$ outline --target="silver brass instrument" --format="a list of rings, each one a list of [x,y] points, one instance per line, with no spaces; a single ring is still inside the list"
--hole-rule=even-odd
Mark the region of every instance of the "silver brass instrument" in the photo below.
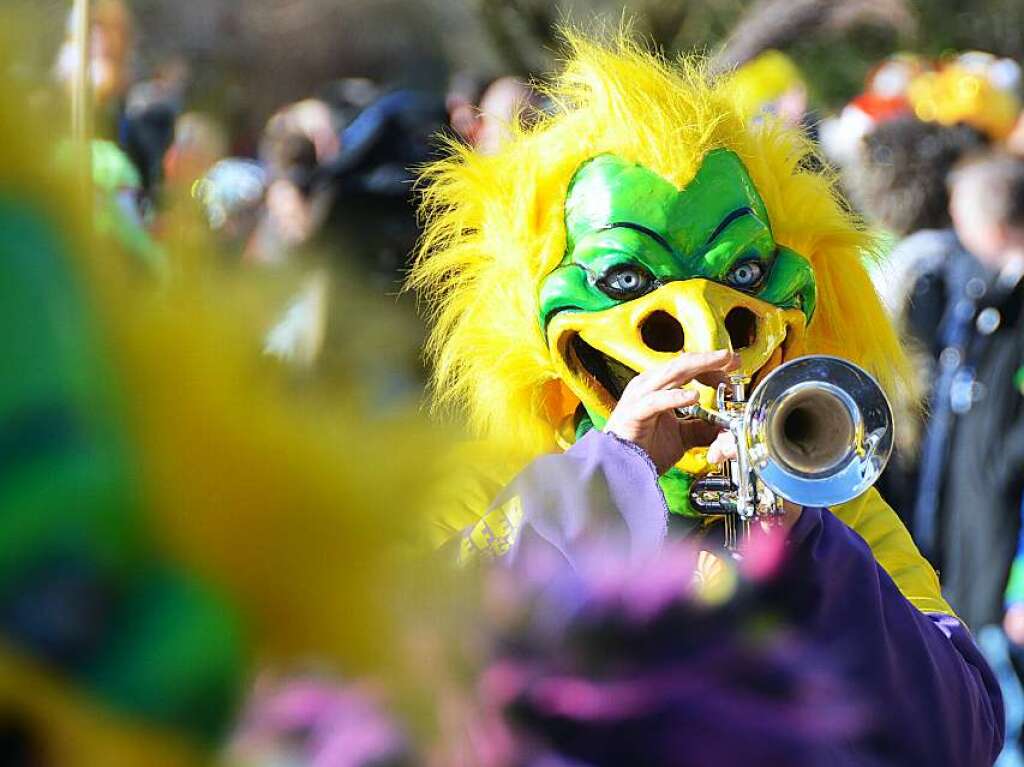
[[[781,516],[783,499],[802,506],[830,506],[849,501],[863,493],[877,480],[889,458],[893,446],[894,426],[891,407],[881,387],[866,371],[839,357],[816,355],[794,359],[768,374],[747,399],[746,390],[749,379],[736,375],[718,387],[716,410],[707,410],[696,404],[676,411],[681,418],[700,418],[734,433],[738,455],[720,470],[695,479],[690,492],[691,505],[702,515],[725,518],[727,547],[734,548],[749,532],[751,521],[771,522]]]

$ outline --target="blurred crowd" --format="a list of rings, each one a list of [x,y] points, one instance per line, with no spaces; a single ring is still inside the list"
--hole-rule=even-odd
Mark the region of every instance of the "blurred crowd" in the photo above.
[[[797,66],[784,53],[768,50],[726,79],[752,121],[781,118],[819,141],[821,172],[836,172],[852,207],[878,236],[878,252],[867,255],[876,285],[913,355],[920,388],[898,403],[899,447],[879,487],[942,577],[945,595],[976,635],[1001,680],[1011,731],[1000,766],[1024,765],[1018,741],[1024,713],[1024,537],[1024,104],[1022,63],[980,51],[954,52],[936,60],[906,51],[879,61],[859,93],[837,112],[826,114],[815,104]],[[94,10],[90,61],[96,116],[91,152],[96,229],[121,245],[139,279],[159,286],[178,269],[168,245],[182,214],[200,216],[223,269],[253,273],[288,285],[260,329],[265,352],[302,380],[324,387],[353,374],[354,363],[380,409],[398,408],[421,398],[423,327],[399,288],[420,231],[415,184],[418,169],[455,141],[484,154],[501,145],[514,121],[528,123],[549,108],[543,94],[522,78],[456,72],[445,93],[393,88],[368,78],[346,78],[314,88],[269,116],[260,136],[235,135],[216,114],[191,108],[189,61],[176,58],[139,80],[132,69],[132,14],[120,0],[98,0]],[[260,681],[229,749],[240,764],[378,765],[410,763],[408,740],[383,712],[377,696],[316,674]],[[540,732],[554,718],[572,719],[578,712],[552,713],[550,699],[533,698],[509,663],[496,662],[487,679],[494,707],[509,706]],[[361,358],[346,341],[368,295],[394,302],[393,322],[374,330],[373,353]],[[590,642],[594,629],[577,623],[618,621],[612,608],[567,619],[557,643]],[[820,679],[784,704],[800,710],[832,701],[826,683]],[[70,89],[75,61],[70,39],[56,55],[53,73],[59,85]],[[857,732],[857,712],[835,708],[835,731],[816,738],[846,738]],[[584,754],[599,719],[578,713],[580,732],[567,751]],[[542,664],[560,656],[522,641],[531,662]],[[772,656],[783,679],[797,667],[781,656]],[[600,602],[609,595],[584,593],[579,600]]]
[[[202,216],[225,266],[278,277],[294,288],[266,332],[266,352],[322,381],[350,374],[351,360],[338,358],[339,337],[349,333],[351,311],[364,297],[396,297],[419,233],[414,185],[417,169],[439,155],[443,141],[462,141],[482,152],[492,151],[503,139],[511,122],[543,109],[543,101],[527,82],[511,76],[491,77],[456,71],[446,93],[393,87],[360,76],[329,82],[271,114],[260,134],[232,133],[217,114],[189,109],[190,63],[175,57],[155,66],[147,79],[134,78],[133,21],[127,3],[105,0],[95,4],[91,36],[92,98],[96,106],[91,170],[97,193],[97,229],[114,237],[133,258],[132,268],[156,280],[166,279],[170,267],[164,242],[179,224],[182,210]],[[423,384],[420,354],[423,332],[408,298],[402,297],[391,317],[396,330],[375,341],[381,360],[366,363],[381,369],[362,370],[385,405],[401,405],[418,398]],[[73,87],[74,54],[70,30],[54,64],[54,77],[67,91]]]

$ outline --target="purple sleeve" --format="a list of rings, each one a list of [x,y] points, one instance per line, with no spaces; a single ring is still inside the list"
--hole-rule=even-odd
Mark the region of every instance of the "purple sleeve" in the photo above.
[[[574,566],[574,551],[589,544],[627,548],[622,553],[633,559],[651,556],[659,550],[667,532],[668,509],[658,484],[656,469],[645,452],[637,445],[593,429],[563,454],[542,456],[530,464],[495,503],[510,495],[519,495],[524,513],[523,525],[505,562],[514,567],[529,567],[539,557],[548,558],[553,550]]]
[[[847,674],[877,706],[877,752],[895,763],[933,767],[987,767],[1000,752],[1003,736],[1003,709],[997,683],[966,628],[953,616],[922,613],[904,598],[861,537],[826,510],[807,508],[789,534],[789,564],[811,588],[807,604],[802,606],[802,628],[844,662]],[[564,454],[542,457],[530,465],[503,494],[520,497],[524,514],[518,538],[505,561],[509,566],[529,569],[552,565],[552,558],[575,564],[575,552],[592,543],[617,546],[631,559],[657,554],[666,535],[668,512],[654,466],[640,447],[595,430],[590,432]]]
[[[827,510],[807,508],[790,533],[791,565],[815,587],[802,626],[844,661],[848,673],[870,700],[887,702],[884,709],[877,712],[879,751],[899,764],[917,764],[932,767],[989,767],[1003,746],[1003,705],[996,680],[965,627],[954,616],[922,613],[906,600],[886,572],[879,566],[866,542]]]

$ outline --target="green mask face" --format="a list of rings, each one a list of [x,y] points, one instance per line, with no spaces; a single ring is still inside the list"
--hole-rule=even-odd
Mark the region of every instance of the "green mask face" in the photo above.
[[[601,428],[630,377],[679,353],[731,348],[741,355],[741,370],[755,379],[780,363],[813,314],[816,294],[813,272],[808,260],[791,250],[776,244],[765,205],[744,166],[735,153],[722,149],[709,152],[693,180],[682,191],[650,170],[610,154],[597,156],[577,170],[566,200],[567,249],[561,263],[540,285],[540,322],[563,381],[581,401],[588,421]],[[687,514],[690,475],[701,469],[701,455],[689,455],[661,479],[674,512]],[[702,391],[702,401],[711,405],[712,392]]]
[[[609,154],[599,156],[583,165],[573,179],[566,202],[567,250],[562,262],[541,284],[541,322],[544,329],[554,315],[563,310],[599,311],[636,298],[672,281],[705,277],[783,308],[801,308],[809,321],[814,309],[815,287],[811,266],[801,255],[775,244],[766,208],[742,162],[731,150],[716,150],[709,153],[692,182],[680,191],[652,171]]]

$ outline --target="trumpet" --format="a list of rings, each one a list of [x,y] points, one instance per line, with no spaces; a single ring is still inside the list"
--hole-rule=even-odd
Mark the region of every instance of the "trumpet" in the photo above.
[[[690,504],[702,515],[725,519],[725,545],[733,549],[748,535],[752,521],[774,524],[782,517],[784,500],[803,506],[830,506],[849,501],[866,491],[880,476],[892,452],[894,432],[893,412],[883,389],[865,370],[841,358],[814,354],[789,361],[767,375],[747,398],[748,378],[737,374],[718,386],[716,410],[708,410],[696,404],[676,411],[682,419],[702,419],[734,434],[738,456],[717,470],[696,479],[690,489]]]

